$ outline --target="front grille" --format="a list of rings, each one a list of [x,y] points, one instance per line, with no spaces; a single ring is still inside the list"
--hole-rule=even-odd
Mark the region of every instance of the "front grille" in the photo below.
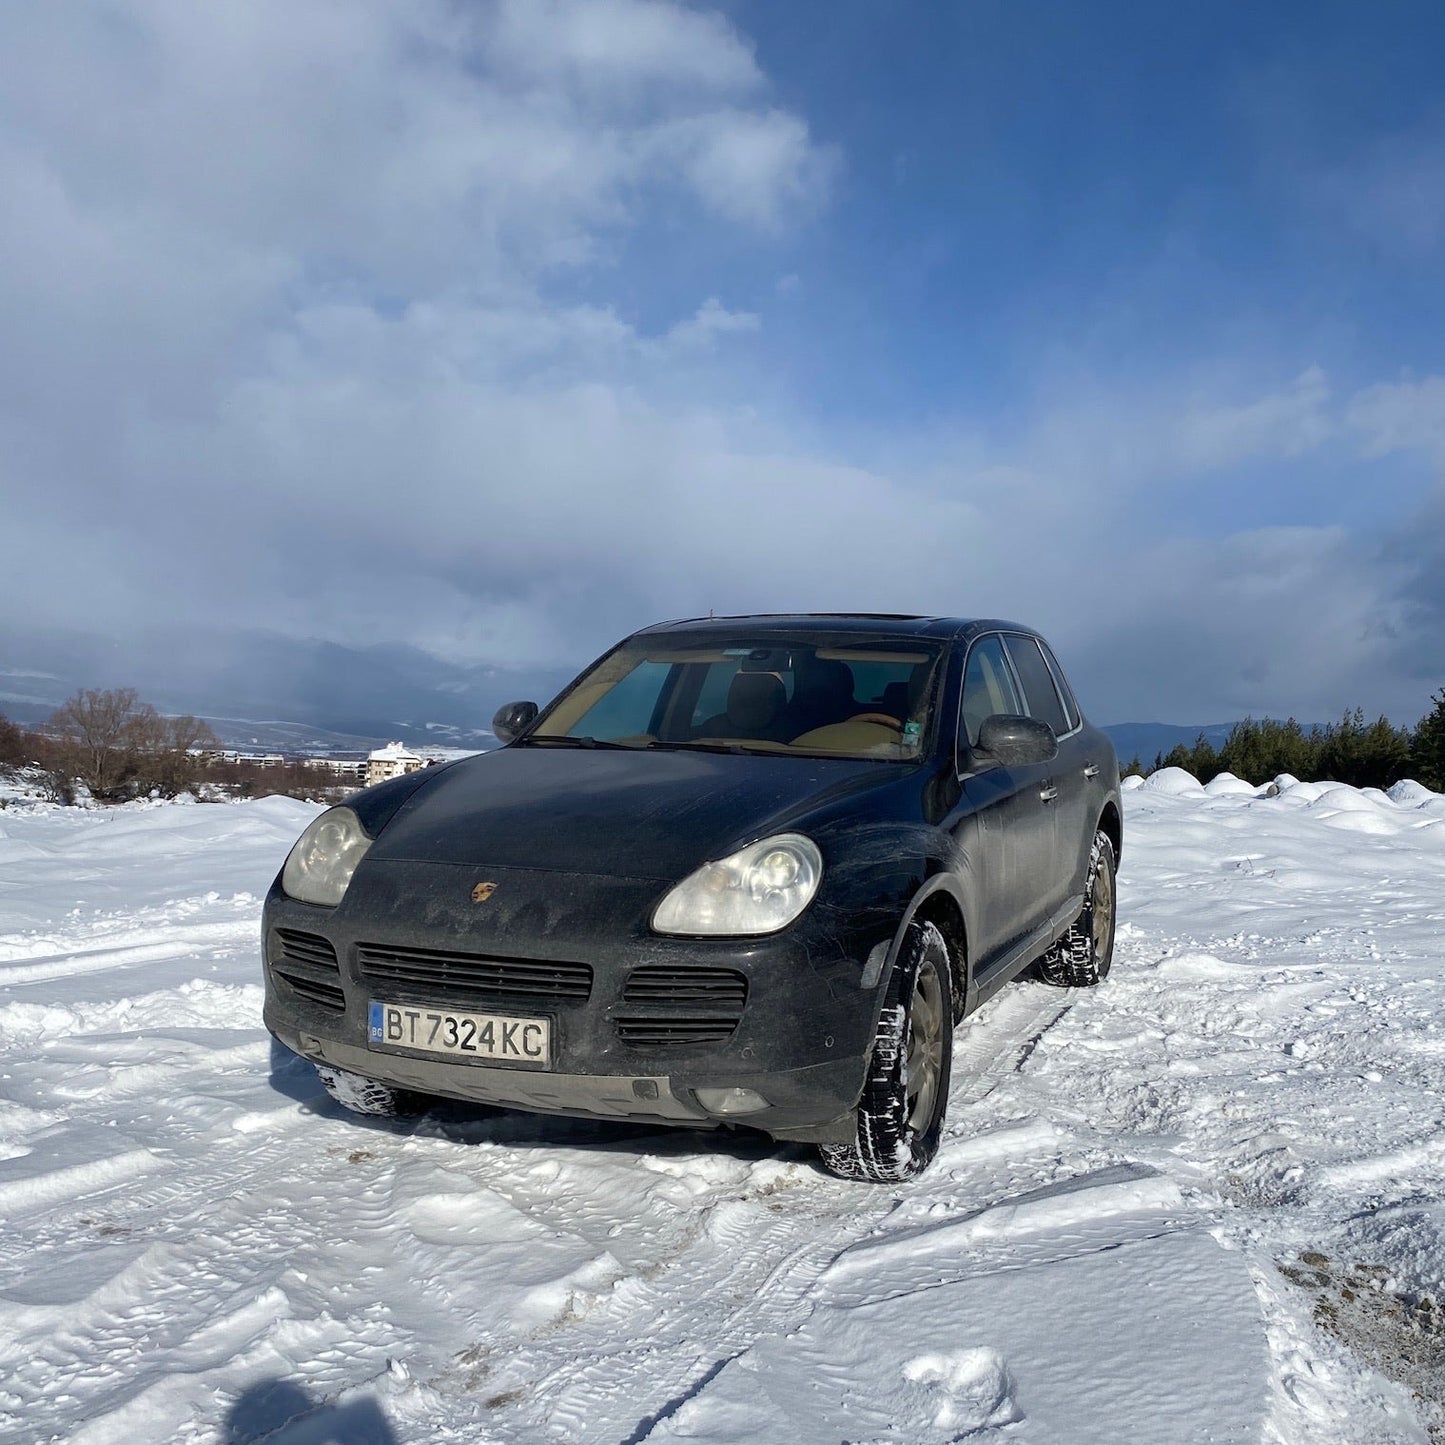
[[[362,943],[357,946],[358,967],[366,980],[379,985],[419,986],[473,1000],[479,996],[519,997],[567,1002],[584,1002],[590,997],[593,975],[590,964],[490,957],[418,947]]]
[[[747,980],[744,975],[731,969],[713,968],[684,968],[646,964],[634,970],[627,980],[623,997],[626,1003],[673,1005],[707,1004],[727,1009],[736,1014],[740,1014],[747,997]]]
[[[632,1048],[674,1048],[727,1042],[736,1031],[747,997],[747,978],[732,969],[646,965],[633,970],[626,983],[623,995],[624,1004],[649,1006],[650,1013],[619,1016],[616,1021],[619,1037]]]
[[[294,929],[276,929],[273,935],[279,956],[271,960],[272,971],[299,997],[333,1011],[345,1011],[345,997],[341,986],[339,965],[334,947],[326,937]]]

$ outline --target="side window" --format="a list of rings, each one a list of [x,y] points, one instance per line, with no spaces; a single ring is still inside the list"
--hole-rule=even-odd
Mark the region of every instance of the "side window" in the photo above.
[[[964,676],[962,704],[962,730],[970,747],[975,746],[978,740],[979,728],[988,717],[995,714],[1019,714],[1022,710],[1004,654],[1002,639],[995,634],[976,641],[970,650]]]
[[[1070,687],[1053,653],[1047,644],[1040,642],[1041,648],[1063,702],[1069,731],[1079,726],[1081,719],[1077,704]]]
[[[1008,648],[1023,689],[1028,714],[1038,720],[1047,723],[1058,737],[1070,731],[1066,714],[1053,678],[1037,643],[1033,638],[1019,635],[1009,635]]]

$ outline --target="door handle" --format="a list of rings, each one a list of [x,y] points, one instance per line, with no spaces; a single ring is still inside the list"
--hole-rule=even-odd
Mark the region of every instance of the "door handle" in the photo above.
[[[1083,774],[1086,779],[1092,779],[1098,775],[1100,770],[1098,766],[1091,763],[1083,769]]]
[[[1043,802],[1050,802],[1057,798],[1059,789],[1055,786],[1050,785],[1043,788],[1040,793],[1040,797]]]

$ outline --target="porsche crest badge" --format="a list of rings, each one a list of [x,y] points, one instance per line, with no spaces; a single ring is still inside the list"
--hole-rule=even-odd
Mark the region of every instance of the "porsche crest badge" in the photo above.
[[[473,903],[483,903],[491,898],[498,886],[496,882],[488,881],[477,882],[473,889],[471,895]]]

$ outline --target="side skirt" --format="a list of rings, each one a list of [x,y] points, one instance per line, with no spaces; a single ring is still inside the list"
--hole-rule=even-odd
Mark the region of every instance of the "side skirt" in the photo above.
[[[1084,907],[1085,897],[1081,894],[1070,899],[1044,924],[1015,942],[989,961],[986,966],[974,972],[969,985],[966,1014],[974,1012],[1032,964],[1034,960],[1063,935],[1078,917]]]

